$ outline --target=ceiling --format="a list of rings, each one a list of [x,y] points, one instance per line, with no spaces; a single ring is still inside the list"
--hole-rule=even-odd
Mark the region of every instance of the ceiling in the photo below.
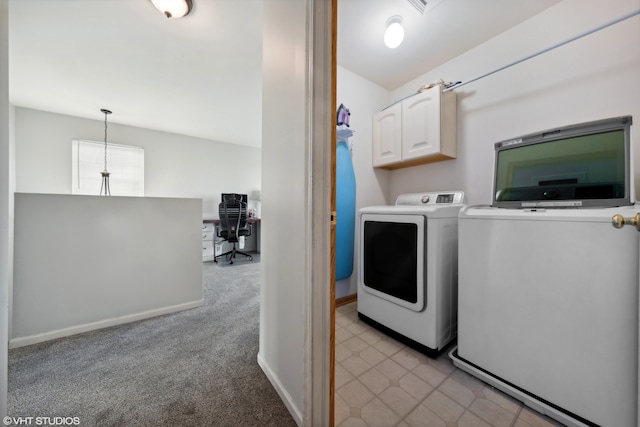
[[[338,0],[338,64],[388,90],[392,90],[482,43],[554,5],[561,0],[428,0],[424,13],[420,13],[406,0]],[[395,49],[388,49],[382,41],[387,19],[395,15],[400,15],[405,32],[404,42]]]
[[[9,48],[10,100],[14,105],[99,120],[105,119],[100,108],[112,109],[111,122],[256,147],[261,146],[262,28],[262,0],[195,0],[192,14],[181,19],[167,19],[146,0],[9,0]],[[339,0],[338,21],[338,64],[385,88],[391,90],[555,4],[561,0],[431,0],[424,14],[420,14],[405,0]],[[387,17],[402,15],[406,39],[397,49],[388,49],[381,43]]]

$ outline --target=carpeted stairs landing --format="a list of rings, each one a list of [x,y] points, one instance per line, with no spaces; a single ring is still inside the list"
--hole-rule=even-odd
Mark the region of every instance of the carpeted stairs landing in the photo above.
[[[272,426],[283,427],[296,425],[288,411],[256,362],[259,338],[259,262],[222,267],[212,263],[203,263],[204,307],[12,350],[9,354],[8,412],[10,416],[55,417],[78,417],[82,426]]]

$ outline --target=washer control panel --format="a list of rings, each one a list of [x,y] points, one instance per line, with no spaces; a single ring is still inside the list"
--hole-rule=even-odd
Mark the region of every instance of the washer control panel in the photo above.
[[[426,205],[461,204],[464,200],[464,192],[460,191],[450,191],[446,192],[436,192],[414,193],[402,194],[398,196],[395,204],[396,206],[407,205],[413,206],[420,205],[428,206]]]

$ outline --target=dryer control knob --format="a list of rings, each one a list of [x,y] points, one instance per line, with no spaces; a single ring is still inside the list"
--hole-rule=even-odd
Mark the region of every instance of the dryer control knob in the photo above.
[[[427,195],[423,195],[421,198],[421,202],[424,204],[428,203],[429,201],[429,196]]]

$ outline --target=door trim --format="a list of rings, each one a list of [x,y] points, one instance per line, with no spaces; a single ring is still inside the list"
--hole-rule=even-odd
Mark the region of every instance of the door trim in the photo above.
[[[331,225],[331,212],[335,210],[335,170],[335,145],[336,51],[335,28],[336,18],[336,1],[308,0],[307,48],[309,92],[307,98],[309,153],[307,193],[307,228],[312,246],[307,253],[306,279],[310,285],[307,292],[306,341],[305,374],[305,426],[333,426],[333,383],[334,361],[333,356],[335,297],[335,226]]]

